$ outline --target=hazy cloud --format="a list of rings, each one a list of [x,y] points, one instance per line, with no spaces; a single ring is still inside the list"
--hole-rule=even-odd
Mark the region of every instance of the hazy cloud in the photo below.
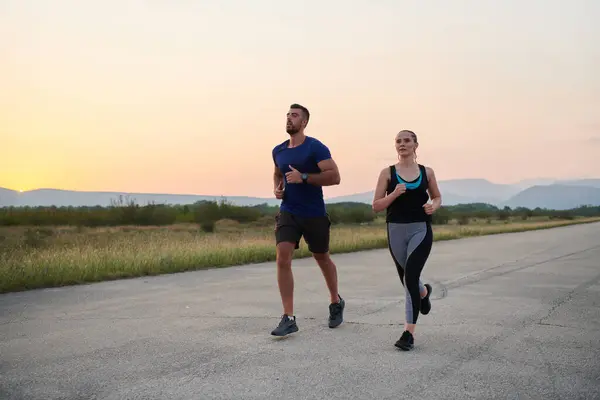
[[[586,144],[596,145],[600,145],[600,135],[596,135],[596,136],[589,137],[585,142],[586,142]]]
[[[600,122],[591,122],[587,124],[586,123],[585,127],[590,130],[598,132],[599,130],[600,132]]]

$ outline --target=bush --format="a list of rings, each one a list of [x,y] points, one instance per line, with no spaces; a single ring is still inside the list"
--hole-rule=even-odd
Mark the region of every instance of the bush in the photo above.
[[[451,215],[449,211],[446,207],[442,206],[432,215],[432,224],[437,225],[443,225],[448,223]]]
[[[504,210],[498,210],[497,214],[496,215],[499,220],[503,221],[507,221],[510,217],[510,213]]]
[[[366,223],[374,221],[376,216],[370,205],[359,203],[339,203],[327,206],[327,211],[332,224],[340,224],[345,223],[349,224]]]
[[[465,215],[460,215],[458,219],[458,224],[461,225],[465,225],[469,224],[470,220],[469,216]]]
[[[203,232],[212,233],[215,231],[216,223],[216,221],[211,221],[207,220],[200,223],[200,227]]]

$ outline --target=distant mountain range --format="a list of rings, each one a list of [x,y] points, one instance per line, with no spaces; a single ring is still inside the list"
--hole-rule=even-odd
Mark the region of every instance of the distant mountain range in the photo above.
[[[496,184],[484,179],[459,179],[455,180],[438,181],[444,205],[452,205],[470,203],[487,203],[499,207],[507,206],[511,208],[522,207],[533,209],[537,207],[560,210],[574,208],[584,205],[600,206],[600,179],[560,180],[534,180],[524,181],[513,184]],[[373,191],[361,193],[329,199],[329,203],[345,202],[350,201],[355,202],[372,203]]]
[[[128,203],[133,200],[136,204],[144,205],[149,203],[162,204],[192,204],[198,201],[219,201],[223,196],[176,194],[144,193],[112,192],[93,192],[50,189],[39,189],[28,191],[18,192],[0,187],[0,207],[15,206],[109,206],[116,202]],[[274,198],[264,198],[241,196],[227,196],[226,199],[233,204],[244,206],[268,203],[274,205],[280,202]]]
[[[576,208],[582,205],[600,206],[600,179],[560,180],[549,179],[524,181],[513,184],[496,184],[484,179],[458,179],[439,182],[444,205],[454,205],[462,203],[486,203],[501,207],[508,206],[512,208],[516,207],[562,209]],[[110,192],[90,192],[50,189],[40,189],[22,192],[0,188],[0,207],[19,206],[107,206],[120,201],[126,202],[133,201],[142,205],[150,203],[163,204],[189,204],[204,200],[220,200],[222,196],[198,195]],[[274,198],[264,198],[241,196],[226,196],[227,201],[237,205],[246,206],[261,204],[278,205],[279,201]],[[373,191],[325,199],[327,203],[353,202],[372,203]]]

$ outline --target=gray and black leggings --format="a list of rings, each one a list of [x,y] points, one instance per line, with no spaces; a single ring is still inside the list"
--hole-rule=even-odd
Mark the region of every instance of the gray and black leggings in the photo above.
[[[429,222],[414,222],[410,223],[387,223],[388,245],[392,257],[396,265],[399,276],[403,286],[405,287],[405,298],[406,322],[410,324],[416,324],[419,315],[421,299],[420,292],[424,287],[420,279],[420,275],[429,256],[432,247],[433,239],[433,235],[431,226]]]

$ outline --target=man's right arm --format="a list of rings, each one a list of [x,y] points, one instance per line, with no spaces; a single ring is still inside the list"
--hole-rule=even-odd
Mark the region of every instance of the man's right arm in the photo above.
[[[280,185],[283,186],[283,180],[284,178],[282,173],[277,164],[276,158],[275,153],[276,155],[276,149],[275,147],[272,151],[272,157],[274,165],[274,173],[273,177],[274,185],[274,190],[278,188]]]

